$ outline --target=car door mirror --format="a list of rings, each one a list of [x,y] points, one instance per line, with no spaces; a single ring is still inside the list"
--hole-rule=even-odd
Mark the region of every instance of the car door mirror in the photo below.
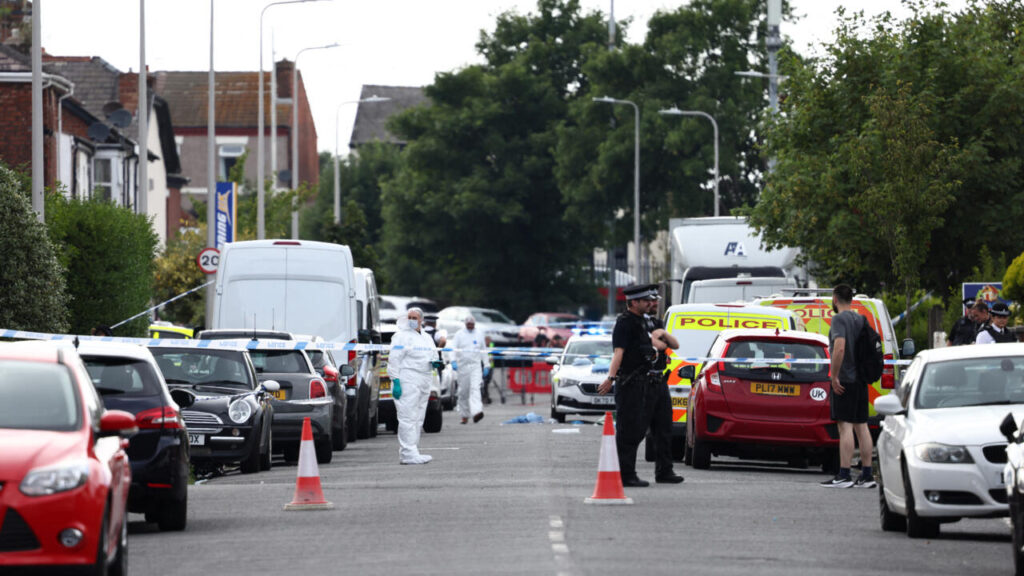
[[[339,368],[339,372],[342,377],[350,377],[355,375],[355,370],[351,365],[345,364]]]
[[[1006,437],[1009,443],[1016,443],[1016,433],[1018,429],[1017,425],[1012,413],[1008,413],[1001,422],[999,429],[1005,438]]]
[[[693,381],[695,377],[695,366],[691,365],[687,365],[679,368],[677,374],[681,379]]]
[[[874,402],[874,406],[877,413],[884,416],[905,414],[906,412],[900,399],[896,394],[887,394],[878,398]]]
[[[128,438],[135,434],[138,430],[134,414],[120,410],[105,410],[100,419],[98,437],[119,436],[123,438]]]
[[[559,360],[558,356],[552,355],[548,355],[550,356],[545,357],[545,362],[550,365],[555,366],[559,364]]]
[[[266,380],[261,383],[261,385],[264,391],[272,393],[280,390],[280,385],[277,381],[271,380]]]
[[[916,352],[915,344],[913,339],[907,338],[902,342],[901,351],[901,356],[904,358],[910,358],[914,356]]]

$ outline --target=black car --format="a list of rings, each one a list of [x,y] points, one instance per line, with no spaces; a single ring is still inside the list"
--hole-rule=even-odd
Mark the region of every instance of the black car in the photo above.
[[[271,394],[279,389],[279,384],[271,381],[260,383],[248,351],[227,349],[152,347],[151,351],[175,400],[180,407],[187,429],[192,460],[197,468],[213,468],[221,465],[238,463],[243,474],[271,469],[271,458],[273,409],[271,405]]]
[[[146,348],[136,345],[89,341],[80,343],[78,351],[106,408],[126,411],[135,415],[138,431],[131,439],[127,451],[131,463],[132,479],[128,502],[129,512],[145,514],[147,522],[156,522],[162,531],[183,530],[187,523],[187,490],[190,468],[189,442],[185,424],[152,355]]]

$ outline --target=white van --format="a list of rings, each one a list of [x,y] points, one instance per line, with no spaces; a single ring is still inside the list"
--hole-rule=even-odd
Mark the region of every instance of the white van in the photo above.
[[[687,303],[714,303],[751,302],[756,299],[797,289],[796,279],[782,276],[776,277],[741,277],[720,278],[694,281],[690,286],[687,295]]]
[[[259,240],[228,243],[223,249],[216,277],[212,318],[208,321],[208,329],[265,329],[320,336],[326,341],[340,343],[357,343],[357,325],[355,280],[352,255],[348,246],[303,240]]]
[[[356,368],[356,381],[358,386],[357,399],[357,436],[361,439],[376,436],[379,419],[378,409],[379,403],[379,373],[382,361],[380,352],[364,353],[358,354],[358,364]],[[373,271],[367,268],[354,268],[355,279],[357,331],[358,342],[362,344],[382,344],[380,321],[380,300]]]

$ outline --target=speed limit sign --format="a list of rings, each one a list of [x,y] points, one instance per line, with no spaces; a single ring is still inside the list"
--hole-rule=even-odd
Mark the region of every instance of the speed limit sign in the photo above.
[[[202,272],[206,274],[215,274],[219,265],[219,251],[215,248],[209,247],[200,251],[196,259],[198,265]]]

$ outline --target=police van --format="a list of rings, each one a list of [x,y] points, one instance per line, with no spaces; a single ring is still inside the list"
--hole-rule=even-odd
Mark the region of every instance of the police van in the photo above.
[[[679,341],[679,348],[668,351],[667,379],[672,405],[673,418],[672,433],[672,452],[675,459],[682,460],[685,445],[686,420],[692,380],[700,371],[702,363],[694,358],[705,357],[720,331],[727,329],[759,329],[800,330],[804,329],[799,317],[792,310],[738,303],[734,304],[680,304],[669,307],[664,316],[665,329]],[[653,459],[652,453],[648,452],[647,460]]]

